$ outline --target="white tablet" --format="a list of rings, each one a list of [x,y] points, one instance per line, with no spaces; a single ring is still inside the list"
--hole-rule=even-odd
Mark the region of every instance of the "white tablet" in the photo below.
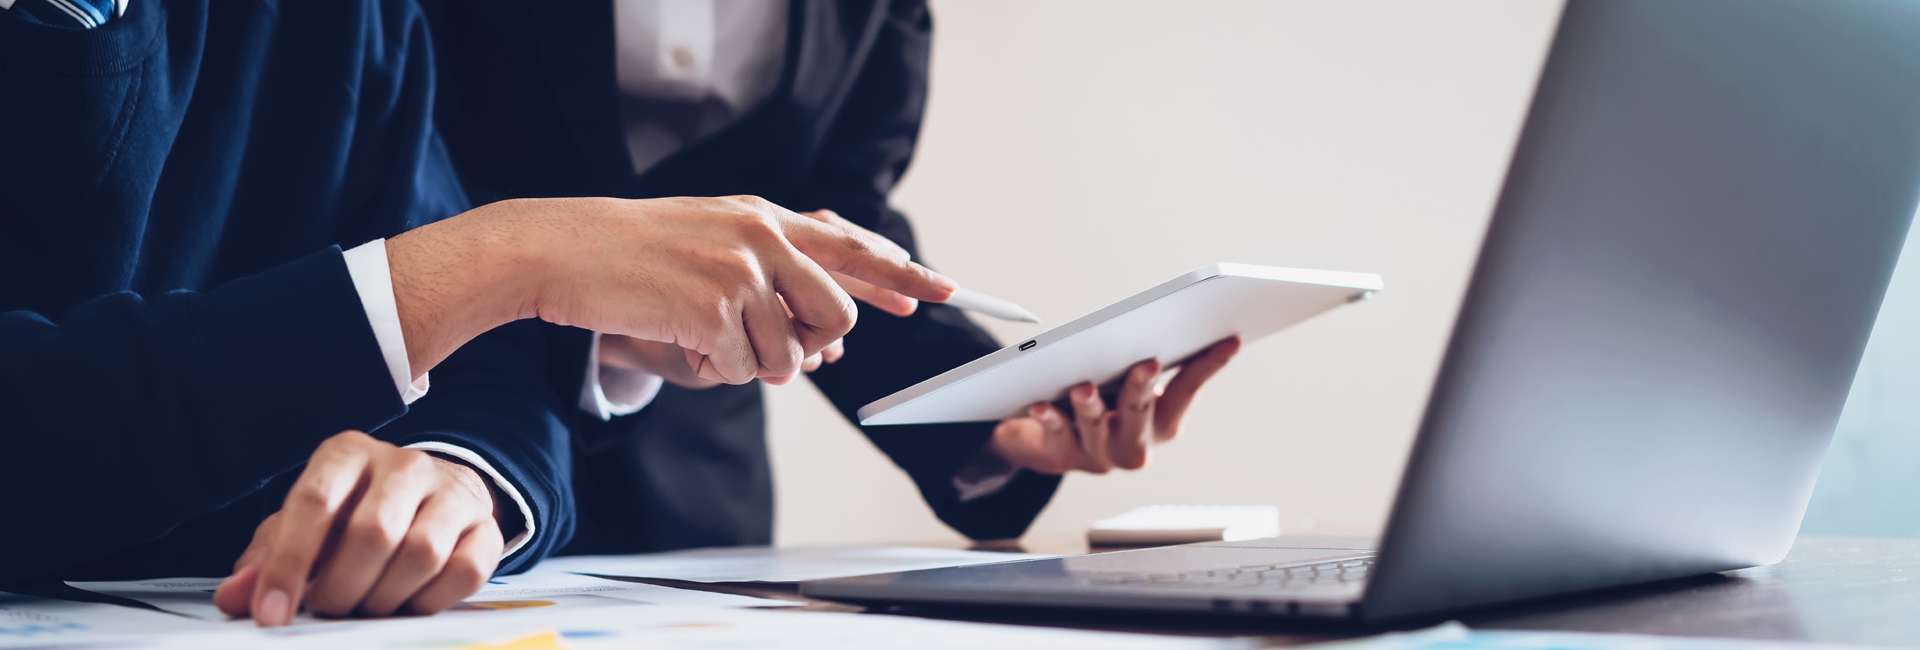
[[[1282,268],[1230,263],[1220,263],[1200,268],[1043,333],[987,355],[863,407],[857,412],[863,425],[888,425],[1000,420],[1020,416],[1034,403],[1062,399],[1069,387],[1090,381],[1102,386],[1118,378],[1133,364],[1153,357],[1168,366],[1185,360],[1215,342],[1237,334],[1245,344],[1344,304],[1364,299],[1383,288],[1382,278],[1373,274]]]

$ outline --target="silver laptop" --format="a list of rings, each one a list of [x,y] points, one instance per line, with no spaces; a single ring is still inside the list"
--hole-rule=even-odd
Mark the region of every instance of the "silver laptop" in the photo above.
[[[1920,2],[1572,0],[1564,12],[1382,539],[1290,538],[1196,545],[805,582],[806,596],[867,602],[991,604],[1284,616],[1390,618],[1775,563],[1789,550],[1920,196]]]

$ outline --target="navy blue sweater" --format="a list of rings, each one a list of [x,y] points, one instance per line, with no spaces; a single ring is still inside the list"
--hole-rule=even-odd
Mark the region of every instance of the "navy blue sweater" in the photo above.
[[[467,206],[431,122],[432,68],[425,27],[411,1],[135,0],[123,17],[91,32],[40,25],[0,12],[0,414],[0,583],[48,577],[127,578],[172,575],[223,575],[318,442],[344,429],[362,429],[398,443],[437,439],[474,449],[510,478],[533,505],[539,536],[503,568],[521,567],[565,541],[571,528],[565,433],[555,416],[561,405],[543,380],[551,361],[531,323],[496,329],[433,371],[435,387],[408,412],[395,391],[339,250],[462,211]]]

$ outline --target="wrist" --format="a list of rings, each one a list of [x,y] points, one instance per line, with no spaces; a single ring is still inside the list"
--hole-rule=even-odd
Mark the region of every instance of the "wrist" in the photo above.
[[[459,459],[438,452],[428,451],[436,467],[472,496],[486,504],[492,520],[505,538],[509,538],[518,531],[509,531],[502,522],[509,521],[502,509],[511,501],[478,470]]]
[[[531,290],[539,272],[510,240],[499,217],[487,214],[491,206],[484,206],[458,216],[409,231],[386,241],[393,291],[411,368],[417,379],[471,339],[499,326],[528,316],[534,302]]]
[[[490,504],[495,501],[490,487],[479,471],[457,458],[435,451],[424,452],[433,460],[434,466],[472,496]]]

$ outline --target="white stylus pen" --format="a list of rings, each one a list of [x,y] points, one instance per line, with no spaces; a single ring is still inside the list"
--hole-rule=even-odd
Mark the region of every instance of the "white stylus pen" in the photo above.
[[[943,304],[993,317],[1004,321],[1039,323],[1041,319],[1024,308],[1014,303],[962,287],[955,290],[954,294]]]

